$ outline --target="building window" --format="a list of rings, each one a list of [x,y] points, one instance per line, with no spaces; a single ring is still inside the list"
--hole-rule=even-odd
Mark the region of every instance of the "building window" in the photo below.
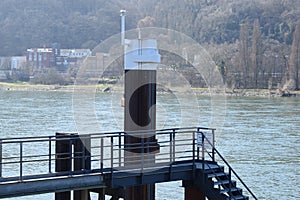
[[[37,61],[37,52],[34,52],[34,59],[32,60]]]

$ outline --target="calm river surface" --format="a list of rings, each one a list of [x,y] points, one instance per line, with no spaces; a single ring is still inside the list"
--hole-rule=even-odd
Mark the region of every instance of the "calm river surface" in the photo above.
[[[260,199],[270,200],[285,199],[299,199],[300,191],[300,98],[260,97],[227,97],[226,106],[220,97],[220,104],[217,99],[212,102],[211,96],[198,96],[198,103],[188,95],[159,94],[157,98],[157,128],[181,127],[186,126],[209,126],[213,125],[217,128],[216,143],[217,148],[229,162],[244,181]],[[9,137],[52,135],[59,131],[68,132],[76,132],[76,124],[73,117],[72,106],[72,92],[57,92],[53,91],[33,92],[0,91],[0,138]],[[109,94],[97,93],[95,103],[95,111],[97,119],[101,123],[98,132],[123,130],[123,110],[120,106],[121,94]],[[183,199],[183,189],[180,182],[157,184],[157,199]],[[18,198],[13,199],[35,199],[54,199],[53,193],[43,195]],[[217,112],[217,118],[212,122],[212,112]],[[218,107],[215,111],[214,107]],[[227,112],[220,112],[222,110]]]

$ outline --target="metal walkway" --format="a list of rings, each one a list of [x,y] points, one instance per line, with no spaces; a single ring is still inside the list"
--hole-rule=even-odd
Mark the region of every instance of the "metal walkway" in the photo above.
[[[145,143],[141,144],[141,153],[131,154],[134,163],[129,164],[130,160],[124,158],[125,151],[124,142],[127,133],[122,132],[106,133],[98,133],[83,135],[78,135],[74,133],[57,134],[56,136],[0,139],[0,198],[12,197],[55,192],[63,192],[73,190],[86,190],[95,191],[122,188],[124,187],[180,180],[187,184],[191,181],[199,187],[203,188],[212,199],[249,199],[248,195],[253,199],[257,199],[218,151],[214,147],[214,129],[197,127],[177,128],[135,133],[135,136],[145,137],[155,133],[159,146],[159,151],[145,154]],[[237,188],[237,183],[231,178],[234,177],[242,188]],[[151,144],[147,143],[147,147],[151,149]],[[246,191],[246,195],[242,194],[242,190]]]

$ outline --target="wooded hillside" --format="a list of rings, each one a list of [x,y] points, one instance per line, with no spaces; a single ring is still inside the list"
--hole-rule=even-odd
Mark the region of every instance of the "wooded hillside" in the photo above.
[[[249,1],[239,0],[174,0],[170,1],[154,0],[118,0],[112,1],[94,0],[3,0],[0,3],[0,56],[22,55],[27,48],[44,46],[48,46],[53,43],[59,43],[62,48],[92,48],[110,36],[119,32],[119,10],[124,9],[128,10],[127,28],[131,29],[136,27],[139,20],[147,16],[154,18],[154,26],[173,29],[186,34],[205,46],[216,62],[227,84],[231,87],[247,88],[268,87],[276,87],[276,84],[282,84],[292,79],[295,87],[299,88],[298,78],[299,64],[299,32],[296,27],[300,20],[300,0],[253,0]]]

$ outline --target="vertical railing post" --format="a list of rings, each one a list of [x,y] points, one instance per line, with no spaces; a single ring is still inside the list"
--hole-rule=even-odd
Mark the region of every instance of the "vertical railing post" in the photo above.
[[[113,161],[114,157],[113,153],[114,155],[113,148],[113,136],[111,136],[111,150],[110,148],[111,154],[111,186],[112,188],[114,183],[113,182]]]
[[[72,146],[73,142],[72,136],[69,141],[69,148],[68,152],[69,154],[69,158],[68,162],[69,168],[69,170],[70,168],[69,173],[71,173],[73,169],[72,168],[73,154],[73,144]]]
[[[205,154],[204,156],[205,151],[204,153],[205,149],[204,144],[204,138],[205,140],[204,136],[205,138],[204,132],[201,132],[201,137],[202,135],[201,139],[202,151],[202,170],[205,171],[205,163],[204,165],[205,161],[205,156],[204,158]],[[204,172],[203,175],[203,180],[205,180],[204,177]]]
[[[192,142],[193,146],[192,148],[193,154],[193,169],[192,167],[193,173],[193,177],[195,177],[196,176],[195,171],[196,173],[195,166],[195,138],[196,140],[195,135],[195,131],[193,131],[193,137],[192,135],[193,144]]]
[[[118,155],[119,159],[118,157],[119,163],[119,167],[121,167],[121,145],[122,147],[121,140],[121,133],[119,133],[119,142],[118,140],[119,144],[119,148],[118,152],[119,156]]]
[[[198,139],[200,132],[200,128],[197,128],[197,160],[200,160],[200,150],[198,142],[199,142]]]
[[[201,140],[202,138],[202,159],[204,162],[205,156],[205,145],[204,144],[205,140],[205,136],[204,132],[201,132],[202,136]]]
[[[169,173],[170,181],[172,177],[172,167],[174,159],[173,156],[173,131],[171,132],[170,130],[169,135],[169,140],[170,138],[169,146],[170,144],[169,151],[170,151],[169,154],[169,158],[170,164]]]
[[[232,185],[230,181],[229,188],[229,192],[228,192],[230,196],[232,195],[231,192]],[[229,178],[231,181],[231,168],[229,166]]]
[[[195,145],[196,145],[195,140],[196,138],[195,137],[195,133],[193,130],[193,132],[192,136],[193,134],[192,138],[193,144],[192,142],[193,146],[192,148],[193,154],[192,153],[193,158],[193,164],[195,161]]]
[[[169,151],[169,160],[171,164],[173,161],[173,150],[172,152],[173,148],[173,147],[172,143],[173,145],[172,132],[170,132],[169,135],[170,142],[169,143],[170,147],[169,148],[170,153]]]
[[[0,140],[0,179],[2,176],[2,140]]]
[[[20,145],[20,180],[22,183],[23,179],[23,143],[21,140]]]
[[[175,136],[176,132],[174,128],[173,130],[172,139],[173,143],[172,147],[173,145],[173,161],[174,163],[176,158],[176,154],[175,149],[176,151],[175,147],[176,143],[175,145]]]
[[[84,143],[83,141],[85,141],[85,138],[83,139],[84,138],[80,139],[83,140],[82,142],[84,144],[82,145],[81,146],[81,151],[82,155],[80,157],[81,162],[81,166],[82,170],[86,170],[86,151],[85,142]],[[76,147],[75,148],[76,150]]]
[[[212,145],[212,154],[213,160],[215,163],[215,129],[212,129],[212,140],[213,138]]]
[[[142,136],[142,141],[141,139],[142,143],[142,149],[141,155],[142,157],[141,168],[142,178],[143,176],[143,172],[145,159],[144,155],[145,147],[145,138],[146,137]],[[146,143],[149,147],[149,143],[148,145],[146,140]],[[147,151],[148,153],[148,150]]]
[[[105,161],[103,161],[104,155],[104,145],[103,147],[104,144],[103,137],[101,137],[100,142],[100,149],[101,147],[100,154],[100,166],[102,174],[103,172],[103,166],[104,166],[103,162]]]
[[[51,157],[52,149],[51,144],[52,146],[51,139],[53,137],[49,136],[49,145],[48,160],[48,168],[49,166],[48,171],[50,173],[52,173],[51,167],[52,169],[51,160],[52,162]]]

